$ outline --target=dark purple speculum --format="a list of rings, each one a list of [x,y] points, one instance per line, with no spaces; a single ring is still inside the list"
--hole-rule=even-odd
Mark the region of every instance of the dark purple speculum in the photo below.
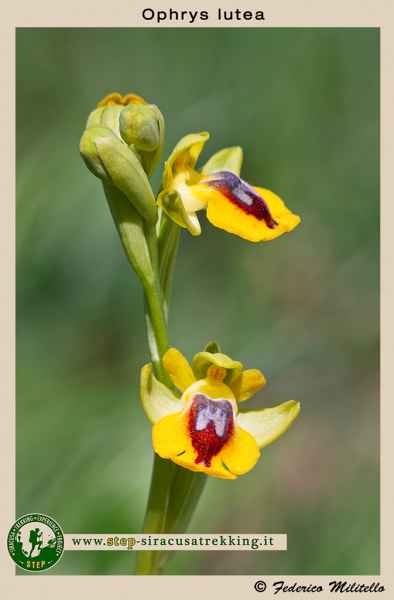
[[[246,213],[253,215],[256,219],[264,221],[268,228],[273,229],[279,224],[273,218],[267,205],[263,197],[259,194],[248,184],[232,172],[226,171],[221,171],[213,174],[208,178],[202,182],[216,189],[225,196],[233,203]]]
[[[222,448],[229,439],[234,430],[233,411],[231,403],[227,400],[213,400],[203,394],[197,394],[193,399],[189,414],[188,425],[193,447],[197,453],[195,460],[195,464],[202,463],[208,467],[211,465],[211,460]]]

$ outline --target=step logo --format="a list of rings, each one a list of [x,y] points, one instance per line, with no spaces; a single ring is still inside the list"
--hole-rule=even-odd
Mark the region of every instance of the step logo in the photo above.
[[[20,517],[12,526],[9,532],[7,540],[7,545],[10,556],[17,565],[23,569],[33,572],[37,572],[44,571],[54,566],[60,559],[64,550],[64,535],[59,525],[54,519],[49,516],[37,513],[32,513]]]

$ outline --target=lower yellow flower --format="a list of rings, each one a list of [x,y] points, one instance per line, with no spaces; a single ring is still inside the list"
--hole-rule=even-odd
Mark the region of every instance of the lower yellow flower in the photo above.
[[[299,402],[289,401],[269,409],[246,412],[238,412],[238,403],[247,399],[267,383],[264,376],[258,369],[244,370],[242,364],[219,352],[217,347],[210,345],[207,350],[196,355],[191,366],[183,355],[174,348],[168,350],[163,359],[164,365],[175,386],[183,393],[179,399],[165,386],[156,380],[150,364],[144,366],[141,373],[141,398],[146,413],[153,425],[152,439],[155,452],[162,457],[191,470],[226,479],[233,479],[252,470],[260,456],[260,449],[274,441],[287,430],[299,413],[300,407]]]
[[[162,189],[158,201],[163,210],[179,225],[188,229],[192,235],[198,235],[202,232],[196,212],[206,208],[207,219],[215,226],[252,242],[268,241],[294,229],[300,222],[300,217],[289,210],[279,196],[267,189],[250,185],[239,177],[242,160],[242,150],[238,147],[225,148],[213,155],[199,172],[195,166],[205,143],[210,136],[207,132],[186,135],[176,146],[165,164]]]

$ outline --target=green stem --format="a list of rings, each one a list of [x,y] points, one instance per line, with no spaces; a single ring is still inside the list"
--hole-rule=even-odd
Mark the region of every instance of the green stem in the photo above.
[[[196,508],[207,479],[206,474],[196,473],[178,466],[175,466],[168,504],[165,525],[165,532],[185,532]],[[159,237],[160,279],[164,298],[168,306],[173,274],[180,237],[180,227],[164,214],[161,219]],[[159,567],[163,566],[164,562],[174,553],[162,552],[159,558]]]
[[[146,319],[149,345],[156,376],[162,382],[172,388],[172,384],[162,364],[162,358],[168,347],[168,334],[159,274],[159,257],[156,233],[153,228],[147,228],[145,234],[151,258],[153,279],[144,285],[145,293]],[[175,465],[170,461],[161,459],[155,453],[149,495],[143,528],[144,533],[159,533],[165,531],[165,524],[171,486],[174,474]],[[146,575],[158,573],[158,565],[161,552],[145,551],[139,553],[137,559],[137,574]]]
[[[188,526],[205,485],[207,478],[206,474],[198,473],[182,468],[177,468],[172,485],[166,521],[166,532],[183,533]]]
[[[160,227],[159,240],[160,276],[161,287],[163,291],[164,300],[166,304],[166,309],[167,317],[168,319],[168,307],[173,274],[179,242],[180,234],[180,227],[175,223],[165,214],[163,214]]]
[[[143,528],[144,533],[161,533],[166,531],[165,526],[165,521],[169,500],[169,494],[174,473],[175,464],[168,460],[164,460],[154,453],[154,460],[149,495]],[[158,574],[160,569],[159,565],[161,557],[160,551],[143,551],[138,553],[137,558],[137,566],[136,573],[139,575],[149,575]]]
[[[197,473],[174,465],[175,469],[168,504],[165,526],[165,532],[170,533],[185,533],[192,518],[206,483],[207,477],[204,473]],[[166,561],[175,554],[173,552],[162,552],[158,557],[157,569],[161,569]]]
[[[168,316],[167,304],[170,293],[171,282],[179,240],[180,228],[163,214],[158,239],[153,228],[144,229],[152,264],[153,278],[145,285],[146,317],[149,345],[156,376],[162,382],[172,388],[172,384],[162,364],[162,357],[168,347],[167,320]],[[198,502],[206,481],[206,475],[187,470],[159,457],[155,454],[149,495],[143,529],[144,533],[153,533],[184,532],[187,528]],[[159,574],[169,554],[162,551],[145,551],[139,553],[137,559],[137,575]]]
[[[146,313],[146,320],[148,340],[151,356],[157,378],[163,383],[170,387],[173,386],[162,364],[162,358],[169,346],[168,341],[167,321],[164,309],[164,301],[160,281],[159,252],[157,236],[154,227],[145,227],[145,235],[151,259],[153,277],[144,284]]]
[[[161,359],[168,347],[168,337],[165,317],[157,293],[156,286],[154,285],[145,287],[145,300],[146,314],[145,314],[149,347],[152,361],[156,376],[161,382],[167,385],[172,385],[162,363]]]

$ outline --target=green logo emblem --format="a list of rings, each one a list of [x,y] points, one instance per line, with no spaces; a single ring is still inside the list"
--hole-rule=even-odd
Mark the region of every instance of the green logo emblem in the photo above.
[[[8,550],[11,557],[18,566],[26,570],[35,572],[47,570],[56,564],[60,559],[64,550],[64,538],[63,533],[58,523],[50,517],[46,515],[34,513],[22,516],[14,523],[9,532],[7,542]]]

